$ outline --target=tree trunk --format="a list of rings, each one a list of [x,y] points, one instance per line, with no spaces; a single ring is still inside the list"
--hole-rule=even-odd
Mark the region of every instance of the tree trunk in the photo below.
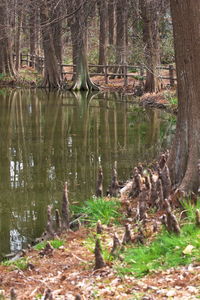
[[[200,86],[199,82],[200,76],[200,29],[199,25],[200,15],[200,2],[195,0],[187,0],[183,1],[171,0],[171,8],[173,24],[175,47],[176,64],[178,87],[178,110],[177,127],[175,136],[168,163],[170,170],[173,184],[176,184],[180,190],[196,192],[198,189],[199,181],[197,164],[200,157],[200,103],[199,99],[200,91]]]
[[[16,57],[15,68],[17,72],[20,66],[21,61],[20,60],[20,53],[21,39],[21,35],[22,19],[22,3],[19,1],[17,5],[17,23],[16,38],[15,51],[16,51],[15,55],[16,53]]]
[[[107,0],[101,0],[99,3],[99,20],[100,24],[99,33],[99,60],[98,64],[101,65],[105,65],[106,63],[106,57],[107,43],[107,39],[108,25],[107,27],[108,19],[108,5]],[[104,68],[100,67],[98,68],[98,72],[103,72]]]
[[[109,0],[108,3],[108,16],[109,16],[108,20],[109,24],[108,23],[109,31],[109,45],[113,45],[114,43],[114,31],[115,25],[114,27],[115,21],[115,0]]]
[[[7,4],[8,4],[6,0],[1,0],[0,7],[0,38],[1,42],[0,53],[0,73],[6,74],[8,76],[12,77],[16,75],[15,70],[13,65],[13,61],[11,47],[11,42],[10,38],[11,36],[8,24]]]
[[[162,0],[140,0],[141,15],[143,22],[143,38],[145,50],[145,55],[147,72],[146,76],[145,89],[146,92],[157,92],[161,89],[161,85],[158,76],[158,71],[156,68],[160,63],[160,45],[159,32],[160,12],[160,8]]]
[[[73,29],[72,34],[76,34],[76,38],[75,35],[72,40],[74,41],[73,47],[76,47],[76,50],[72,51],[77,54],[76,55],[75,60],[76,58],[76,73],[74,83],[71,89],[76,91],[83,90],[99,90],[99,89],[91,80],[89,76],[88,64],[87,57],[87,49],[86,44],[87,38],[86,34],[87,32],[86,27],[87,29],[87,13],[84,8],[85,3],[81,0],[74,0],[74,4],[73,7],[79,8],[71,21],[72,23],[73,21]]]
[[[60,65],[62,62],[62,21],[60,19],[62,11],[62,5],[56,0],[54,0],[53,3],[52,13],[51,16],[54,21],[55,19],[55,21],[51,26],[52,27],[52,31],[54,46],[56,56],[59,63]],[[58,20],[60,21],[57,21],[56,20]]]
[[[49,6],[48,0],[42,0],[41,2],[40,9],[41,29],[43,42],[44,56],[44,79],[40,87],[52,89],[61,87],[61,78],[60,69],[58,65],[58,61],[56,55],[54,45],[52,32],[52,28],[50,24],[50,13],[48,8]]]
[[[116,63],[119,64],[126,64],[127,54],[126,27],[127,9],[127,0],[116,0]]]
[[[29,23],[30,29],[29,33],[30,37],[30,50],[31,60],[30,65],[31,67],[35,67],[35,57],[34,57],[36,54],[36,8],[34,0],[30,0],[29,11]]]

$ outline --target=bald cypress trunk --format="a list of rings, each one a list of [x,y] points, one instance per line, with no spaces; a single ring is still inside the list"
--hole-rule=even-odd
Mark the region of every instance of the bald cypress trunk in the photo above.
[[[107,47],[108,35],[107,37],[108,29],[108,25],[107,27],[108,19],[108,4],[107,0],[103,0],[99,1],[99,24],[100,22],[99,31],[99,60],[98,64],[101,65],[105,65],[106,63],[106,57]],[[104,68],[100,67],[98,68],[98,72],[103,72]]]
[[[76,55],[75,59],[76,65],[76,73],[74,81],[74,83],[71,89],[79,91],[80,90],[98,90],[98,88],[91,80],[89,76],[88,64],[87,55],[87,16],[88,14],[85,8],[87,7],[87,3],[82,0],[73,0],[73,8],[79,8],[71,21],[72,23],[71,25],[73,29],[71,32],[74,35],[72,39],[73,41],[73,47],[75,47],[75,50],[73,50],[74,55]]]
[[[7,10],[8,6],[6,5],[10,4],[5,0],[1,0],[0,5],[0,38],[1,42],[0,51],[0,73],[6,74],[6,75],[11,77],[16,76],[16,73],[13,64],[12,52],[11,45],[11,40],[10,27],[8,21],[8,14]]]
[[[171,0],[171,8],[174,32],[175,48],[176,63],[178,87],[178,110],[177,127],[173,145],[171,151],[168,163],[170,170],[173,184],[176,184],[181,190],[188,191],[197,191],[199,183],[197,163],[200,158],[200,103],[199,99],[200,91],[200,62],[200,29],[199,25],[200,15],[200,2],[195,0],[189,0],[181,1]]]
[[[44,55],[44,77],[43,81],[40,86],[44,88],[52,89],[61,87],[61,78],[60,69],[58,65],[58,61],[56,55],[53,38],[52,29],[51,19],[51,15],[49,10],[50,4],[49,0],[43,0],[39,2],[40,4],[40,12],[41,28],[43,45]]]
[[[160,63],[160,45],[159,30],[160,14],[161,16],[160,8],[162,0],[140,0],[141,15],[143,23],[143,34],[145,61],[147,73],[146,72],[145,91],[148,92],[157,92],[161,89],[161,85],[158,76],[158,71],[156,68]]]

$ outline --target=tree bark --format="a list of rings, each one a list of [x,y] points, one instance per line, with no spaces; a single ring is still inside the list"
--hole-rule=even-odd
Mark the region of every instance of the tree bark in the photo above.
[[[60,64],[62,63],[62,21],[58,19],[61,17],[62,7],[62,5],[56,0],[54,0],[53,3],[52,11],[51,16],[54,22],[53,23],[51,26],[52,27],[52,31],[54,46],[55,52],[57,59]]]
[[[109,25],[108,23],[109,31],[109,45],[113,45],[114,43],[114,32],[115,24],[114,26],[115,22],[115,0],[109,0],[108,3],[108,17],[109,15],[108,21]]]
[[[199,25],[200,15],[200,2],[195,0],[189,0],[181,1],[171,0],[171,9],[174,34],[176,64],[178,88],[178,110],[177,127],[173,145],[170,154],[168,162],[172,179],[172,183],[177,185],[179,189],[187,192],[192,191],[196,192],[198,188],[199,182],[198,170],[197,166],[200,155],[200,100],[199,102],[200,88],[199,82],[200,76],[200,29]]]
[[[145,60],[147,72],[146,75],[145,87],[144,88],[146,92],[156,92],[160,91],[161,87],[160,82],[158,78],[158,71],[156,68],[160,63],[160,43],[159,32],[160,12],[161,4],[162,0],[140,0],[141,15],[143,23],[143,39],[145,50]]]
[[[30,54],[32,58],[32,60],[30,64],[31,67],[35,67],[35,61],[34,57],[36,53],[36,8],[34,0],[30,0],[29,8],[29,12],[30,16],[29,17],[29,23],[30,29],[29,33],[30,37]]]
[[[72,38],[74,42],[73,47],[77,47],[75,51],[73,51],[76,55],[75,59],[76,63],[76,73],[74,83],[71,89],[76,91],[85,90],[99,90],[99,89],[91,80],[89,76],[88,64],[87,57],[87,13],[85,10],[85,3],[81,0],[74,0],[74,5],[71,7],[76,7],[76,8],[80,7],[77,11],[75,15],[73,16],[73,20],[71,20],[73,28],[72,34],[77,35]]]
[[[99,33],[99,65],[105,65],[106,63],[106,56],[107,44],[108,20],[108,5],[107,0],[102,0],[98,3],[99,5],[99,20],[100,24]],[[104,68],[100,67],[98,68],[98,72],[103,72]]]
[[[116,0],[116,63],[119,64],[125,64],[127,59],[127,45],[126,36],[127,36],[126,32],[127,26],[126,28],[127,9],[127,0]]]
[[[58,61],[56,55],[54,45],[52,30],[50,23],[51,17],[50,19],[49,5],[48,0],[42,0],[40,5],[40,9],[41,29],[43,42],[44,58],[44,77],[43,81],[40,86],[41,87],[50,89],[59,88],[61,87],[61,78],[60,69],[58,65]]]
[[[2,0],[0,4],[0,37],[1,41],[0,54],[0,73],[6,74],[6,75],[11,77],[16,76],[16,73],[13,65],[13,61],[11,47],[11,36],[9,28],[7,9],[8,2],[6,0]]]
[[[21,39],[21,35],[22,19],[22,5],[21,1],[18,1],[17,6],[17,23],[16,36],[15,51],[16,57],[15,68],[17,72],[20,66],[20,53]]]

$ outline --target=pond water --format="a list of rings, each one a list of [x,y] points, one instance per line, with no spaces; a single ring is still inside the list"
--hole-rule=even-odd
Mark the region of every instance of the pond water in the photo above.
[[[63,183],[67,180],[69,188],[69,198],[71,202],[81,203],[95,193],[96,180],[99,162],[102,166],[104,175],[104,190],[106,190],[111,181],[111,170],[116,160],[117,162],[119,179],[124,180],[128,179],[132,169],[140,161],[150,161],[158,155],[161,150],[169,146],[175,126],[174,117],[160,110],[147,110],[132,104],[129,100],[118,94],[101,93],[96,95],[64,93],[48,93],[42,90],[17,90],[0,90],[0,253],[3,254],[18,250],[35,238],[40,236],[44,230],[46,222],[46,213],[47,205],[52,204],[56,209],[61,207]]]

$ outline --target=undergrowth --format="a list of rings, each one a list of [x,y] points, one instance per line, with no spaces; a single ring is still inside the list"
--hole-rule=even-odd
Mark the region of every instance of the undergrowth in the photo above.
[[[123,266],[122,264],[117,268],[120,275],[131,274],[137,277],[141,277],[155,270],[164,270],[169,268],[183,265],[187,265],[196,261],[200,261],[200,228],[195,225],[195,211],[200,205],[194,206],[189,202],[183,202],[183,206],[187,215],[183,222],[183,226],[181,228],[181,234],[179,235],[174,234],[170,233],[164,229],[162,231],[154,241],[149,245],[142,245],[129,248],[125,250],[123,254],[124,258]],[[190,250],[186,252],[186,247],[189,246]]]
[[[112,198],[108,200],[103,198],[93,198],[86,201],[83,206],[80,207],[76,206],[72,206],[71,209],[75,215],[80,214],[82,215],[81,220],[87,222],[90,226],[94,226],[94,224],[96,224],[98,220],[100,220],[102,224],[109,225],[107,224],[112,223],[119,224],[119,221],[122,216],[120,209],[121,205],[118,199]]]
[[[24,258],[20,258],[15,260],[7,260],[2,262],[1,264],[5,266],[12,267],[10,268],[14,270],[15,269],[26,270],[28,267],[28,258],[22,257]]]
[[[64,245],[64,241],[62,240],[52,240],[50,241],[49,241],[51,245],[54,249],[58,249],[60,247]],[[44,249],[47,243],[47,241],[42,241],[44,242],[41,242],[35,245],[34,248],[34,249],[39,251],[43,249]]]

